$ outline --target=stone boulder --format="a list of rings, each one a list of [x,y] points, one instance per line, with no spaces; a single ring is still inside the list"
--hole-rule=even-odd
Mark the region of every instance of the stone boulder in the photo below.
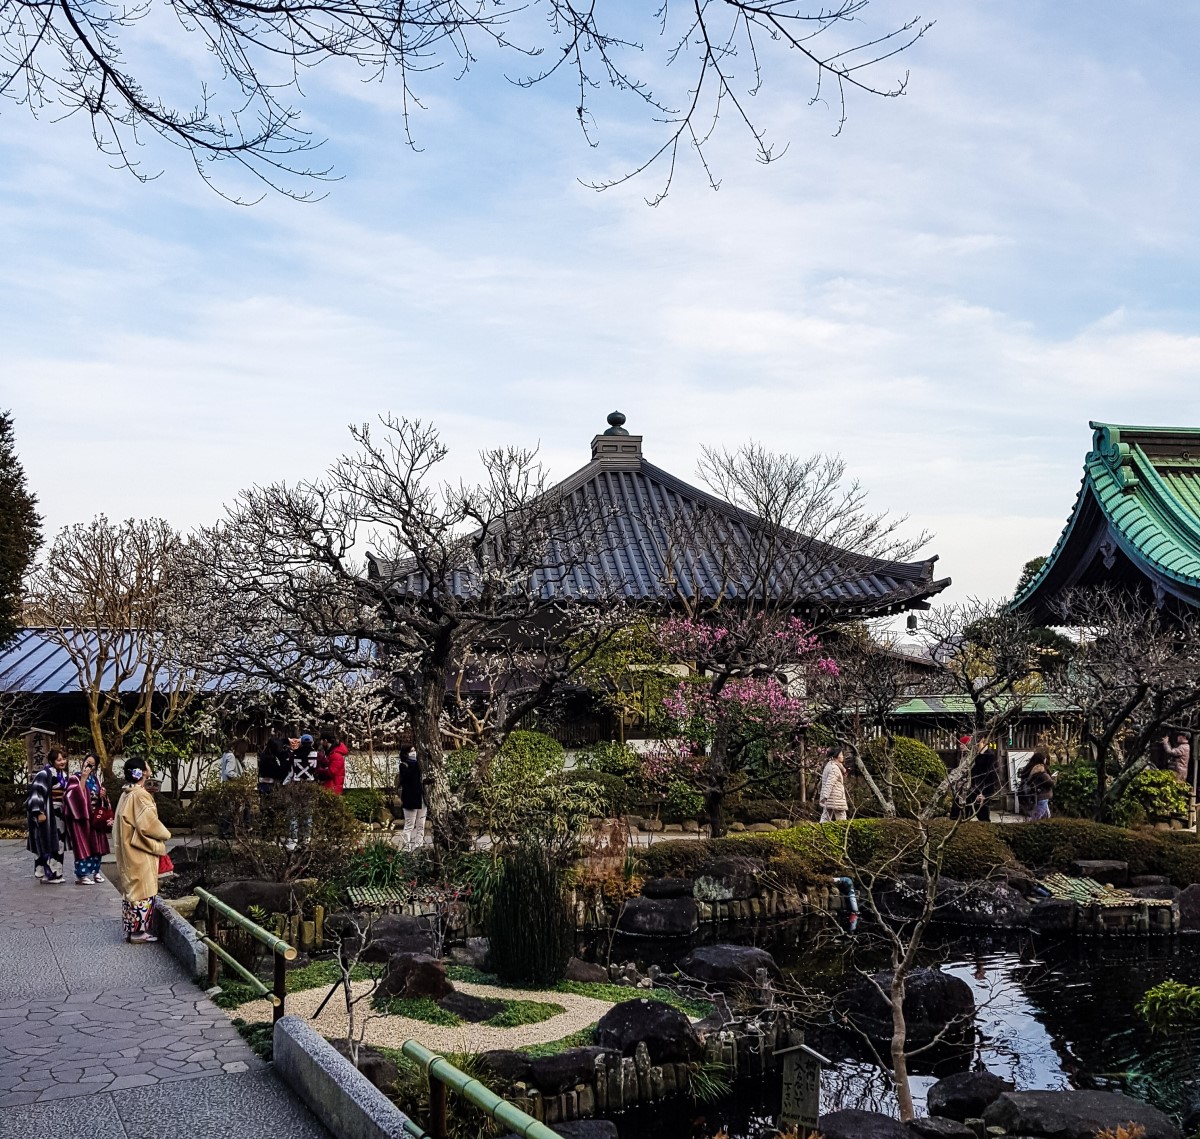
[[[677,963],[678,969],[689,977],[724,988],[737,987],[755,983],[757,970],[764,969],[770,978],[779,979],[781,975],[773,956],[765,950],[756,947],[720,944],[700,947],[693,950]]]
[[[684,1013],[660,1001],[642,998],[619,1003],[609,1010],[596,1025],[595,1040],[597,1045],[620,1052],[624,1056],[633,1056],[639,1042],[645,1042],[652,1064],[697,1060],[702,1050],[700,1041],[690,1021]]]
[[[1039,901],[1032,907],[1029,924],[1035,931],[1054,934],[1068,934],[1075,930],[1078,920],[1078,907],[1076,903],[1067,899],[1048,898]]]
[[[277,913],[293,913],[301,908],[307,895],[307,887],[301,882],[285,883],[270,882],[252,879],[230,881],[214,887],[210,893],[243,915],[249,916],[250,907],[259,907],[269,915]]]
[[[358,1050],[358,1069],[373,1085],[386,1094],[392,1091],[399,1077],[397,1065],[392,1061],[367,1044],[360,1044]],[[345,1039],[334,1039],[329,1042],[339,1054],[353,1064],[349,1041]]]
[[[1022,928],[1028,925],[1032,907],[1023,894],[1007,882],[986,880],[971,882],[962,882],[944,877],[939,881],[935,906],[935,916],[941,921],[970,926],[1005,929]],[[917,918],[924,904],[926,885],[923,876],[903,874],[883,896],[883,905],[888,915],[901,919]]]
[[[450,959],[454,964],[463,965],[483,971],[487,971],[489,963],[490,943],[488,937],[468,937],[463,945],[455,946],[450,949]]]
[[[499,1049],[487,1051],[479,1055],[478,1060],[483,1069],[500,1084],[506,1087],[517,1082],[527,1082],[531,1068],[532,1058],[529,1054],[514,1050]]]
[[[696,878],[693,887],[693,895],[697,900],[711,903],[745,899],[757,896],[760,892],[763,869],[762,864],[752,858],[736,855],[714,859]]]
[[[1128,892],[1135,897],[1147,899],[1177,901],[1181,895],[1181,889],[1167,883],[1166,885],[1152,885],[1136,886],[1128,888]]]
[[[480,1023],[500,1014],[505,1008],[503,1001],[482,998],[469,994],[456,991],[452,991],[437,1001],[440,1008],[457,1016],[461,1019],[473,1023]]]
[[[644,897],[658,899],[689,897],[693,896],[693,882],[689,879],[664,877],[647,880],[643,885],[641,892]]]
[[[913,1139],[913,1133],[900,1121],[889,1116],[874,1112],[855,1109],[846,1109],[829,1113],[819,1117],[817,1130],[822,1139]]]
[[[689,936],[699,929],[699,913],[696,901],[692,898],[655,899],[636,896],[625,903],[618,916],[617,927],[621,932],[646,936],[661,937]]]
[[[571,981],[587,983],[609,983],[609,973],[603,966],[593,963],[584,961],[576,957],[570,957],[566,967],[565,978]]]
[[[1010,1134],[1042,1139],[1093,1139],[1098,1131],[1134,1123],[1144,1129],[1144,1139],[1180,1139],[1181,1132],[1172,1120],[1159,1110],[1119,1093],[1088,1090],[1075,1091],[1051,1091],[1005,1092],[987,1108],[983,1117],[987,1125],[1005,1128]]]
[[[948,1029],[947,1038],[952,1039],[967,1030],[974,1018],[975,1003],[971,987],[961,979],[936,968],[920,968],[912,971],[907,980],[903,1010],[907,1021],[908,1039],[912,1046],[923,1046]],[[892,1033],[891,1009],[877,985],[887,992],[892,974],[884,970],[860,981],[842,994],[836,1002],[839,1009],[851,1022],[877,1042],[890,1040]]]
[[[557,1095],[574,1087],[578,1084],[591,1084],[594,1077],[597,1058],[611,1055],[610,1050],[595,1046],[568,1049],[554,1055],[535,1058],[532,1062],[527,1080],[537,1086],[544,1095]]]
[[[1183,930],[1200,931],[1200,882],[1186,887],[1180,892],[1179,905],[1181,919],[1180,928]]]
[[[1130,887],[1161,886],[1171,885],[1170,880],[1167,876],[1159,875],[1144,874],[1131,876],[1129,880]]]
[[[1070,866],[1072,874],[1115,886],[1125,886],[1128,881],[1128,863],[1120,860],[1084,860],[1074,860]]]
[[[965,1124],[953,1119],[942,1117],[925,1117],[909,1121],[908,1126],[913,1134],[924,1139],[977,1139],[976,1133]]]
[[[406,952],[401,952],[390,957],[378,988],[379,995],[386,998],[396,997],[408,999],[424,997],[439,1001],[453,991],[453,986],[447,977],[445,967],[442,962],[426,954]]]
[[[1014,1084],[985,1070],[952,1074],[938,1081],[929,1088],[927,1095],[927,1109],[930,1115],[960,1121],[982,1117],[986,1108],[1004,1093],[1013,1090]]]
[[[429,954],[433,949],[434,935],[429,918],[398,914],[385,914],[375,919],[365,930],[366,942],[360,953],[360,961],[367,963],[386,963],[392,956],[402,953]],[[346,921],[339,921],[338,926],[339,933],[348,932],[348,941],[353,944],[353,949],[347,948],[351,952],[357,948],[359,936],[353,924],[348,929]],[[364,920],[360,919],[358,924],[365,925]]]

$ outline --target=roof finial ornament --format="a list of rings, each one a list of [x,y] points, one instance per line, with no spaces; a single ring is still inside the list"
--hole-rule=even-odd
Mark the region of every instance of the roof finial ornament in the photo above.
[[[629,435],[629,432],[623,426],[626,421],[626,416],[619,411],[614,411],[607,416],[607,422],[611,425],[603,434],[607,436],[621,435],[622,436]]]

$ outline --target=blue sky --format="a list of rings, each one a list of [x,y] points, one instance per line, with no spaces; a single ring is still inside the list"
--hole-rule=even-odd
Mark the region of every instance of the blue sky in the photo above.
[[[579,138],[568,85],[518,91],[491,59],[464,80],[431,74],[415,124],[420,153],[404,146],[397,91],[333,71],[306,80],[305,115],[341,178],[316,205],[271,198],[250,209],[232,206],[205,189],[173,152],[148,147],[146,163],[164,174],[143,186],[90,150],[83,123],[34,122],[21,108],[0,107],[0,400],[13,409],[26,466],[51,528],[93,516],[163,515],[183,527],[211,520],[241,485],[316,474],[349,443],[345,427],[386,410],[434,419],[453,448],[452,473],[468,472],[480,446],[539,442],[554,472],[565,475],[586,460],[588,440],[619,406],[655,463],[691,478],[700,445],[760,440],[777,450],[842,452],[878,507],[909,515],[964,596],[1008,593],[1023,561],[1050,548],[1070,509],[1089,442],[1088,419],[1199,425],[1198,103],[1189,53],[1200,32],[1200,12],[1184,5],[984,2],[919,6],[874,0],[868,32],[919,13],[937,26],[882,79],[910,68],[909,94],[898,100],[855,98],[840,138],[831,108],[809,104],[804,74],[779,69],[754,104],[787,156],[764,168],[731,123],[720,132],[711,155],[722,187],[713,193],[694,164],[684,164],[667,201],[651,210],[654,176],[598,195],[579,183],[626,169],[652,146],[652,123],[606,98],[596,150]],[[189,74],[193,53],[171,54],[165,41],[149,65],[168,82]]]

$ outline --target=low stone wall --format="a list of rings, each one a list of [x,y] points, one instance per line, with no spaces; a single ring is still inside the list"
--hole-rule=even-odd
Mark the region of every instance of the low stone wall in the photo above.
[[[273,1058],[276,1071],[330,1132],[339,1139],[399,1139],[408,1134],[405,1127],[408,1117],[308,1024],[297,1017],[285,1016],[275,1023],[273,1035]]]
[[[159,907],[159,936],[162,943],[181,963],[191,977],[201,979],[207,978],[209,950],[200,939],[200,935],[188,920],[168,902]]]

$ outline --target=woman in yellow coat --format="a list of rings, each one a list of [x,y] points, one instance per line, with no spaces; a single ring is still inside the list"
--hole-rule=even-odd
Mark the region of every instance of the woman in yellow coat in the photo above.
[[[143,943],[157,941],[151,930],[157,902],[159,858],[166,853],[165,843],[172,836],[159,820],[154,798],[144,783],[150,773],[146,761],[129,758],[123,766],[126,786],[118,802],[113,825],[113,841],[119,885],[123,899],[123,925],[127,941]]]

